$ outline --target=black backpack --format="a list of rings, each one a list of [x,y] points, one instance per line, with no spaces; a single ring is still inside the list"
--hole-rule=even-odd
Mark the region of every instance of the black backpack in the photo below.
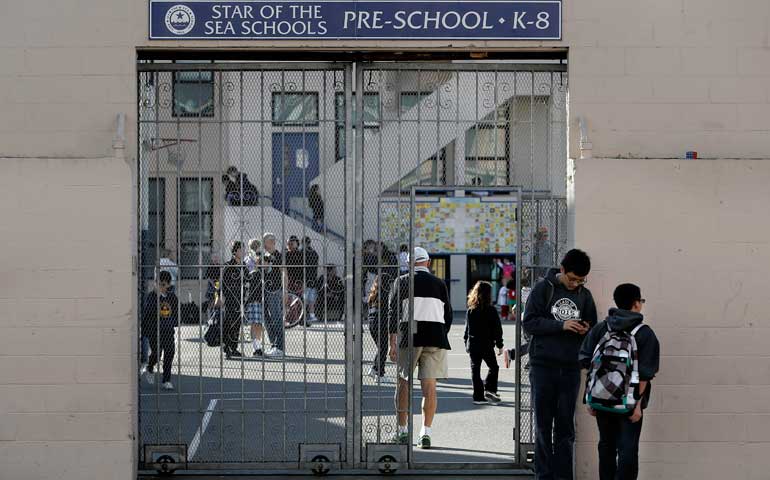
[[[207,323],[207,327],[204,336],[204,340],[209,347],[216,347],[221,345],[222,341],[221,310],[217,309],[214,309],[211,314]]]

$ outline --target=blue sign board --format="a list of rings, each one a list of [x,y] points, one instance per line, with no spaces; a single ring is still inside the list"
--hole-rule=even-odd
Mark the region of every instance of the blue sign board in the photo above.
[[[165,0],[150,0],[150,39],[198,39],[393,39],[412,40],[416,39],[533,40],[561,40],[561,0],[503,1],[440,1],[426,0],[410,2],[399,0],[297,0],[275,1],[239,0],[224,1],[192,0],[169,1]]]

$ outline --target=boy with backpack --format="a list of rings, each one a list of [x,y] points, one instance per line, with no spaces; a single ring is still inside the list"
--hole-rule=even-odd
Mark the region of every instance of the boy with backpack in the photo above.
[[[638,473],[638,451],[643,413],[650,399],[651,383],[659,368],[659,342],[653,330],[643,323],[642,309],[645,302],[638,286],[627,283],[618,286],[612,294],[617,308],[610,309],[606,320],[594,327],[584,341],[579,356],[582,367],[589,370],[584,401],[587,405],[589,413],[596,418],[599,431],[599,480],[636,480]]]
[[[531,336],[529,347],[531,393],[535,419],[535,473],[538,480],[573,479],[573,454],[575,438],[574,414],[581,381],[578,355],[584,336],[596,322],[596,308],[591,293],[584,285],[591,266],[589,256],[581,250],[572,249],[562,258],[560,270],[552,269],[545,278],[536,284],[529,296],[522,322],[524,333]]]

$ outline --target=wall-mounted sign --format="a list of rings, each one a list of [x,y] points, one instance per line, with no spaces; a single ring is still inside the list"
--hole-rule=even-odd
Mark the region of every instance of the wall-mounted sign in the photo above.
[[[505,1],[424,1],[409,2],[400,0],[321,0],[265,1],[245,0],[216,2],[192,0],[180,1],[150,0],[150,39],[391,39],[412,40],[416,39],[537,40],[561,40],[561,0]]]

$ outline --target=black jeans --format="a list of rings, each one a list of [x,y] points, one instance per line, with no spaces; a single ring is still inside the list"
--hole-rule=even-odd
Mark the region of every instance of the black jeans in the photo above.
[[[599,431],[599,480],[636,480],[638,475],[638,450],[642,424],[642,420],[636,423],[631,423],[628,416],[602,412],[597,412],[596,418]]]
[[[377,352],[373,360],[373,367],[380,377],[385,374],[385,365],[387,358],[389,346],[389,335],[387,321],[382,320],[369,321],[369,331],[377,347]]]
[[[535,471],[537,480],[573,480],[573,453],[575,438],[574,414],[580,385],[580,369],[567,369],[538,366],[533,365],[530,369],[531,392],[535,418]]]
[[[146,331],[146,335],[149,341],[151,352],[148,361],[147,369],[150,373],[154,372],[155,365],[157,364],[162,351],[163,368],[162,366],[162,382],[166,382],[170,381],[173,362],[175,354],[175,331],[173,327],[169,327],[161,326],[160,331],[151,328]]]
[[[469,352],[470,358],[473,387],[473,400],[485,400],[484,396],[485,390],[497,394],[498,386],[498,378],[499,368],[493,347],[488,349],[480,350],[473,349]],[[482,381],[480,372],[482,361],[488,366],[488,373],[484,382]]]

